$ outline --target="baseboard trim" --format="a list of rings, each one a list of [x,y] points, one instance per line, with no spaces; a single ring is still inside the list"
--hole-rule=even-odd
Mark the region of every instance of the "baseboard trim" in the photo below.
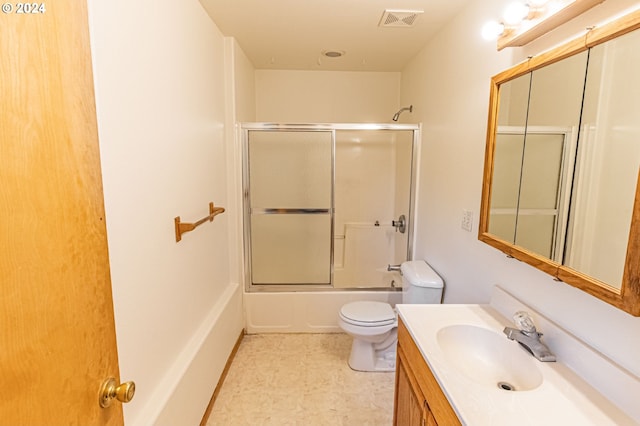
[[[200,426],[206,426],[206,422],[207,423],[212,410],[216,399],[225,380],[229,369],[234,358],[237,352],[245,334],[245,330],[243,329],[240,334],[228,358],[217,385],[213,393],[210,401],[206,409],[201,422],[200,421]]]

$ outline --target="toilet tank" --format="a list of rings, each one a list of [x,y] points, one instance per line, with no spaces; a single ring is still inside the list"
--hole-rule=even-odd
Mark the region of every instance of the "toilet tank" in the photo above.
[[[403,291],[403,303],[408,304],[441,304],[444,285],[442,278],[423,260],[416,260],[402,263],[401,267]]]

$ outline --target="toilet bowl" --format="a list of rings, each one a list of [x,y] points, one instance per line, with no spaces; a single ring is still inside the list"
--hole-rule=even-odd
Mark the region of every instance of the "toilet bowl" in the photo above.
[[[395,371],[395,366],[397,335],[397,314],[390,304],[384,302],[370,301],[359,301],[348,303],[342,306],[339,313],[338,324],[346,333],[354,338],[348,363],[353,370],[369,372],[378,371]],[[403,303],[441,303],[444,284],[442,280],[425,261],[408,261],[401,265],[403,289]]]
[[[395,311],[388,303],[371,301],[359,301],[345,304],[340,310],[338,322],[340,327],[348,334],[354,338],[348,363],[351,368],[358,371],[393,371],[395,367],[395,347],[397,340],[397,319]]]

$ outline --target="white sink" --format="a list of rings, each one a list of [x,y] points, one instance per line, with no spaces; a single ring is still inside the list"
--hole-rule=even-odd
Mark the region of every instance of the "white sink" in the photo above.
[[[462,424],[471,425],[511,426],[516,424],[601,426],[640,425],[640,408],[636,410],[638,392],[630,392],[640,388],[638,378],[619,371],[616,366],[560,328],[505,292],[495,292],[497,310],[492,305],[435,305],[401,304],[396,306],[397,312]],[[558,358],[558,362],[539,362],[516,342],[508,339],[502,332],[505,326],[513,326],[511,319],[513,313],[522,310],[531,313],[539,329],[545,333],[544,339]],[[616,403],[624,403],[630,413],[639,413],[632,418],[565,364],[567,360],[574,361],[574,365],[585,365],[581,372],[611,379],[608,385],[625,386],[626,392],[617,392]]]
[[[470,379],[482,385],[507,391],[525,391],[535,389],[543,383],[543,377],[534,358],[515,342],[508,340],[506,336],[482,327],[470,325],[451,325],[440,329],[437,333],[437,341],[448,362],[459,372],[465,375]]]

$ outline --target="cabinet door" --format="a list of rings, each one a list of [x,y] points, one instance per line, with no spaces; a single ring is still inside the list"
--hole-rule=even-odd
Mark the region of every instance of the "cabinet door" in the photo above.
[[[395,415],[395,420],[394,424],[397,426],[421,426],[425,425],[424,408],[427,407],[425,399],[417,395],[413,388],[409,376],[410,372],[406,368],[401,358],[398,358],[396,376]]]
[[[397,371],[395,425],[400,426],[419,424],[433,426],[437,423],[449,426],[462,425],[428,366],[426,362],[401,319],[398,326]],[[416,413],[414,417],[409,416],[418,410],[422,413],[421,421]],[[415,404],[422,404],[421,408],[413,407]],[[402,381],[409,382],[400,385]],[[413,398],[409,394],[413,394]]]
[[[430,411],[429,410],[426,414],[426,426],[438,426],[438,425],[432,412]]]

